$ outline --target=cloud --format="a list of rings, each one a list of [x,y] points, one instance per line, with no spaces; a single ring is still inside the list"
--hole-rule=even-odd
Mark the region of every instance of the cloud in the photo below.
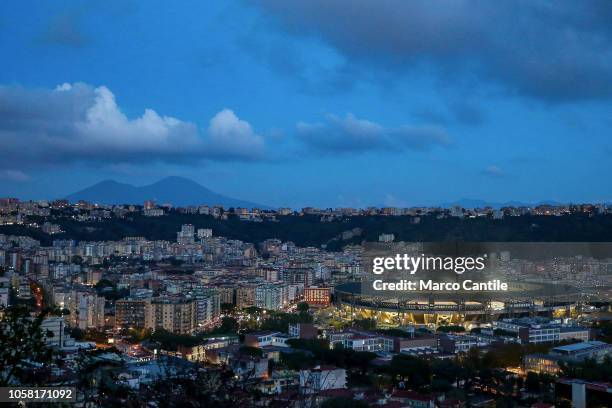
[[[402,0],[302,0],[289,2],[285,0],[260,0],[256,3],[264,10],[277,17],[288,32],[322,39],[356,64],[365,64],[397,73],[404,73],[427,66],[445,81],[465,80],[498,85],[504,89],[522,95],[550,102],[562,102],[591,99],[609,99],[612,95],[612,8],[607,0],[552,3],[545,0],[521,0],[502,2],[492,2],[484,0],[465,0],[446,2],[442,8],[438,3],[425,0],[406,1]]]
[[[441,125],[457,124],[472,127],[479,126],[486,122],[486,114],[476,105],[465,100],[448,103],[445,110],[439,110],[432,108],[420,107],[413,112],[413,116],[420,120]]]
[[[41,39],[44,43],[59,45],[69,47],[80,48],[87,45],[92,41],[82,31],[81,26],[81,22],[84,12],[82,8],[73,9],[67,10],[55,16],[50,22]]]
[[[494,177],[501,177],[505,176],[505,172],[500,168],[499,167],[494,165],[491,165],[484,169],[482,173],[487,176]]]
[[[238,118],[233,111],[226,109],[220,112],[211,120],[208,132],[200,130],[196,124],[162,115],[151,109],[145,109],[141,116],[129,119],[118,106],[114,95],[106,86],[95,87],[85,84],[61,84],[53,90],[39,89],[35,90],[12,86],[0,86],[0,136],[3,152],[3,163],[0,168],[30,167],[45,165],[61,165],[74,162],[88,162],[109,164],[126,162],[135,163],[158,162],[181,163],[187,160],[256,160],[264,157],[264,140],[254,132],[249,123]]]
[[[250,124],[243,120],[239,119],[233,111],[229,109],[224,109],[213,117],[210,121],[208,132],[209,137],[208,150],[210,154],[222,157],[232,157],[236,158],[261,157],[264,147],[264,141],[262,137],[256,134]]]
[[[474,105],[465,101],[455,102],[450,104],[449,109],[452,113],[456,121],[461,124],[467,126],[478,126],[484,123],[486,119],[484,112]]]
[[[10,181],[15,182],[26,182],[31,180],[30,176],[23,172],[19,170],[8,169],[2,170],[0,168],[0,180]]]
[[[355,153],[378,150],[400,151],[407,150],[427,150],[435,146],[445,146],[450,144],[450,139],[443,128],[436,126],[415,126],[385,127],[377,123],[364,119],[360,119],[349,113],[344,117],[328,114],[324,123],[314,123],[298,122],[296,126],[298,139],[312,149],[320,152],[341,153]]]
[[[335,60],[327,59],[323,62],[321,58],[321,53],[328,55],[336,54],[328,46],[320,47],[311,47],[305,48],[300,46],[301,42],[297,39],[289,36],[270,35],[260,28],[262,24],[259,20],[251,29],[237,36],[235,43],[242,54],[248,55],[261,64],[265,65],[277,76],[292,79],[297,85],[297,90],[306,94],[315,95],[328,95],[352,90],[358,80],[371,80],[366,71],[342,58]]]
[[[94,17],[97,23],[104,24],[106,19],[110,19],[115,23],[121,21],[122,18],[134,12],[137,8],[137,4],[133,1],[119,0],[106,0],[102,1],[73,2],[73,4],[68,5],[59,12],[51,17],[38,39],[43,44],[57,45],[69,48],[82,48],[91,44],[94,40],[89,31],[82,28],[90,26],[91,19]]]

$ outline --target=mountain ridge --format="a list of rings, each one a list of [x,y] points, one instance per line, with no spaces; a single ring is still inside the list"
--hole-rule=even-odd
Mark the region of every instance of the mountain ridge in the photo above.
[[[441,207],[447,208],[455,206],[460,206],[464,208],[479,208],[490,207],[494,208],[513,207],[532,207],[542,205],[551,205],[556,206],[565,204],[552,200],[543,200],[536,202],[525,202],[513,200],[502,202],[490,202],[486,200],[466,198],[463,198],[452,202],[442,203]]]
[[[110,179],[104,180],[66,196],[67,201],[75,202],[81,200],[103,204],[141,204],[148,200],[152,200],[160,204],[169,203],[175,206],[204,205],[221,205],[225,207],[238,207],[270,209],[270,206],[222,195],[213,191],[190,179],[177,176],[169,176],[147,185],[141,186],[136,186]]]
[[[221,205],[227,208],[232,207],[274,209],[271,206],[226,196],[215,192],[188,178],[177,176],[168,176],[150,184],[142,186],[136,186],[111,179],[106,179],[66,196],[69,201],[74,202],[81,200],[103,204],[143,204],[145,200],[152,200],[160,204],[169,203],[175,206],[206,205]],[[540,205],[562,205],[562,203],[551,200],[543,200],[536,202],[525,202],[514,200],[503,202],[491,202],[486,200],[467,198],[457,200],[436,205],[447,209],[456,205],[465,208],[477,208],[490,207],[494,208],[511,207],[532,207]],[[386,205],[381,205],[377,207],[386,207]]]

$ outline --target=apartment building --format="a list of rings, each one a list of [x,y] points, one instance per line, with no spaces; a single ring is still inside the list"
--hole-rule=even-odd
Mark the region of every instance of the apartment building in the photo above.
[[[146,312],[147,320],[146,328],[163,329],[174,333],[183,334],[191,334],[197,327],[197,307],[195,299],[177,296],[165,296],[152,299],[148,306],[149,311]]]
[[[145,328],[147,321],[147,313],[149,309],[150,300],[146,299],[141,299],[128,298],[115,301],[115,327],[119,329],[132,328]]]
[[[305,287],[304,290],[304,301],[311,306],[318,307],[326,307],[330,306],[331,302],[331,288],[327,287]]]

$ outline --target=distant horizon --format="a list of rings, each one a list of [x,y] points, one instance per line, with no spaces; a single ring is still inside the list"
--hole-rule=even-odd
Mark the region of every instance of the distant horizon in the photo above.
[[[516,200],[492,201],[476,198],[463,197],[458,199],[439,203],[399,205],[375,204],[375,203],[359,207],[353,206],[319,206],[306,203],[298,206],[282,205],[275,205],[267,203],[257,203],[259,207],[255,206],[248,208],[260,208],[269,209],[290,208],[294,210],[310,207],[323,209],[330,208],[355,208],[359,209],[393,207],[403,208],[434,207],[449,208],[453,206],[460,206],[466,208],[476,208],[491,207],[495,208],[506,207],[532,207],[542,205],[562,206],[566,205],[599,204],[609,205],[611,202],[601,201],[586,201],[582,200],[574,201],[562,202],[544,199],[532,202]],[[115,183],[132,187],[145,187],[172,179],[181,179],[196,183],[207,189],[209,187],[187,177],[173,175],[169,175],[149,183],[138,184],[120,181],[113,179],[104,179],[75,191],[65,194],[60,194],[56,197],[50,197],[32,198],[7,195],[0,195],[0,198],[17,198],[24,201],[50,201],[66,199],[84,190],[106,183]],[[251,201],[236,195],[228,195],[232,199],[244,201]],[[176,207],[180,207],[180,205],[176,205],[170,201],[158,202],[156,200],[156,205],[171,204]],[[115,203],[113,204],[142,205],[143,201],[138,202],[132,202]],[[190,205],[216,205],[213,203],[195,203]],[[150,197],[151,201],[156,197]],[[210,190],[215,193],[219,193],[218,192]]]

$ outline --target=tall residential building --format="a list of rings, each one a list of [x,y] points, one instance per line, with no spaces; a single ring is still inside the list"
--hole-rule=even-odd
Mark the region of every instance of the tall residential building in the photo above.
[[[182,230],[177,233],[177,241],[179,244],[184,245],[193,244],[195,241],[195,233],[194,226],[190,224],[184,224],[181,229]]]
[[[132,299],[129,298],[125,299],[116,300],[115,307],[115,327],[120,329],[129,328],[143,328],[146,326],[147,316],[147,312],[149,311],[148,304],[151,302],[147,299]]]
[[[196,318],[198,327],[208,325],[220,316],[220,297],[216,289],[198,287],[194,291],[194,297],[196,304]]]
[[[235,298],[236,288],[232,285],[226,285],[224,286],[220,286],[216,287],[216,289],[219,295],[221,304],[230,304],[235,305]]]
[[[255,306],[265,309],[274,310],[279,310],[288,303],[287,300],[288,291],[286,285],[276,284],[264,284],[256,287],[255,292]]]
[[[236,308],[240,309],[248,307],[255,306],[255,285],[244,285],[236,288]]]
[[[105,324],[104,315],[104,309],[105,301],[104,297],[99,297],[96,293],[77,292],[78,306],[78,326],[80,329],[95,328],[103,328]]]
[[[183,297],[172,297],[169,296],[165,297],[153,298],[147,306],[149,310],[146,314],[147,318],[146,328],[163,329],[174,333],[185,334],[191,334],[197,327],[197,305],[195,299]]]

